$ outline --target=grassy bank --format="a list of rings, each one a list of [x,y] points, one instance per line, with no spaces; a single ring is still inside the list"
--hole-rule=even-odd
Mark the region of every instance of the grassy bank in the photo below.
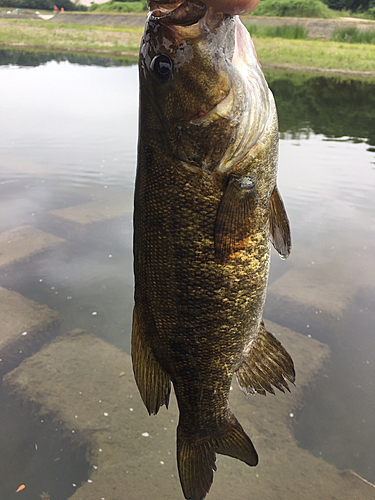
[[[47,21],[17,20],[0,19],[0,46],[16,46],[24,48],[28,47],[76,52],[111,54],[137,54],[143,30],[143,27],[124,27],[58,24]],[[363,74],[367,72],[375,77],[375,46],[367,44],[350,44],[346,43],[309,40],[293,40],[277,38],[260,38],[255,35],[254,40],[259,59],[264,66],[272,67],[329,72],[345,71],[349,73]]]
[[[87,9],[91,12],[100,13],[143,13],[147,12],[147,4],[146,0],[141,2],[140,1],[132,2],[128,1],[124,2],[113,0],[111,0],[103,4],[99,4],[92,2],[91,6]]]
[[[143,31],[141,27],[123,27],[80,25],[59,24],[46,21],[12,20],[6,20],[0,19],[0,46],[12,46],[29,47],[45,49],[60,49],[63,51],[81,51],[97,53],[132,53],[137,54]]]
[[[310,40],[291,40],[263,38],[258,38],[254,37],[254,41],[257,51],[258,57],[262,64],[269,67],[275,67],[292,68],[302,70],[314,70],[330,72],[366,73],[368,72],[375,76],[375,46],[366,44],[349,44],[337,42]]]

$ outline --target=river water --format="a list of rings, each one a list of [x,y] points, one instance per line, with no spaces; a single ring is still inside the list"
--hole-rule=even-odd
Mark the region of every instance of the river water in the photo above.
[[[64,238],[70,235],[70,243],[35,263],[31,261],[11,270],[0,269],[0,285],[60,312],[62,333],[77,327],[84,328],[129,353],[133,288],[132,259],[132,202],[136,162],[138,98],[137,66],[105,59],[0,51],[1,134],[0,139],[0,234],[25,224]],[[317,381],[316,388],[307,395],[305,405],[295,417],[294,431],[300,445],[341,469],[350,468],[371,482],[375,482],[375,403],[374,399],[375,361],[375,227],[374,223],[375,147],[375,81],[270,71],[265,74],[275,95],[280,119],[280,146],[279,185],[292,225],[293,253],[286,262],[273,255],[265,317],[329,345],[332,353],[326,375]],[[15,428],[7,407],[0,407],[0,497],[4,499],[11,464],[16,468],[25,463],[21,443],[33,429],[22,420]],[[53,211],[92,202],[114,204],[122,205],[121,215],[106,223],[98,224],[94,233],[72,236],[70,223],[53,215]],[[82,456],[82,475],[85,468]]]

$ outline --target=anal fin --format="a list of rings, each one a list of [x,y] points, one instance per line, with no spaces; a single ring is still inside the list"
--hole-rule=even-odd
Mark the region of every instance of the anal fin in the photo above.
[[[132,346],[132,357],[134,377],[143,401],[150,415],[157,414],[160,407],[164,404],[168,407],[171,388],[171,383],[169,375],[160,364],[155,357],[150,347],[147,343],[145,332],[137,316],[137,311],[135,305],[133,313]]]
[[[288,353],[278,340],[270,333],[265,329],[263,321],[259,328],[258,336],[250,342],[244,353],[244,359],[241,365],[236,372],[237,381],[241,389],[246,393],[259,393],[264,395],[268,392],[274,394],[273,386],[284,392],[289,389],[288,382],[294,384],[295,376],[294,365],[292,359]]]

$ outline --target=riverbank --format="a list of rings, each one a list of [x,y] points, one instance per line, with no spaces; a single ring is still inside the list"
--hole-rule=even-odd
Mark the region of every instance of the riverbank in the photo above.
[[[142,14],[119,15],[82,13],[59,13],[47,21],[40,19],[30,18],[30,13],[25,14],[28,18],[7,18],[3,11],[0,20],[0,47],[93,54],[120,57],[137,56],[146,16]],[[254,41],[260,61],[265,68],[283,69],[331,74],[342,74],[375,78],[375,46],[367,44],[352,44],[333,42],[328,40],[335,27],[355,26],[359,29],[375,29],[375,21],[343,18],[337,19],[329,19],[261,18],[253,16],[244,16],[243,21],[251,27],[251,24],[297,24],[304,27],[309,33],[309,40],[291,40],[276,38],[259,38],[254,35]]]

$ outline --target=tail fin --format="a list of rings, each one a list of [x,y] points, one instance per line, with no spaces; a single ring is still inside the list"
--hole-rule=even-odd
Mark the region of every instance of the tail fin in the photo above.
[[[187,435],[179,426],[177,430],[177,457],[180,480],[184,495],[187,500],[203,500],[211,487],[213,480],[213,472],[216,471],[216,453],[227,455],[240,460],[251,466],[256,466],[258,462],[258,456],[251,441],[235,417],[231,414],[231,419],[226,428],[214,435],[204,437]]]
[[[216,452],[220,454],[229,456],[240,460],[251,466],[256,466],[258,463],[258,456],[252,442],[245,432],[240,424],[234,416],[232,415],[231,423],[224,433],[221,434],[220,438],[216,440]]]

